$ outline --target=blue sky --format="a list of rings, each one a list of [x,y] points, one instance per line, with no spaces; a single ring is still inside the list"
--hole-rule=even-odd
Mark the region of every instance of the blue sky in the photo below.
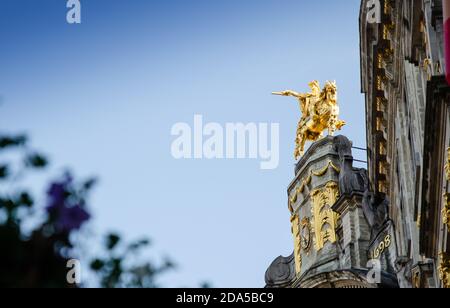
[[[118,230],[129,238],[151,236],[154,244],[151,257],[169,255],[179,264],[178,270],[160,280],[166,287],[195,286],[205,279],[218,287],[258,287],[264,285],[264,272],[272,260],[280,254],[289,255],[293,249],[287,206],[287,187],[293,176],[293,150],[296,125],[300,114],[295,100],[270,96],[271,92],[290,88],[305,92],[310,80],[337,80],[342,117],[348,124],[342,132],[358,146],[365,146],[365,114],[363,97],[360,93],[358,16],[360,1],[307,0],[202,0],[128,1],[82,0],[82,22],[79,26],[66,24],[66,0],[0,0],[0,131],[27,132],[35,145],[50,155],[52,166],[50,175],[55,176],[66,166],[73,168],[78,176],[97,175],[100,182],[92,197],[91,208],[95,217],[92,227],[98,234],[107,230]],[[174,160],[171,154],[171,127],[178,122],[192,123],[194,114],[202,114],[205,122],[257,122],[280,123],[280,165],[276,170],[261,171],[257,160]],[[42,191],[37,177],[31,185]]]

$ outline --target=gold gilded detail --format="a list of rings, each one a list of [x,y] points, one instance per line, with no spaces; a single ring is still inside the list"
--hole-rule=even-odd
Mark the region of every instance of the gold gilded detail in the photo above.
[[[311,193],[312,203],[313,229],[315,243],[315,247],[317,251],[321,250],[327,242],[334,243],[336,242],[336,234],[335,232],[337,224],[338,216],[331,208],[339,197],[339,190],[337,182],[329,182],[325,187],[315,190]]]
[[[298,213],[291,218],[292,230],[294,241],[294,247],[295,267],[296,273],[299,274],[301,270],[302,263],[301,250],[301,240],[300,229],[299,218]]]
[[[440,258],[439,263],[438,272],[439,270],[439,277],[443,284],[444,289],[445,288],[450,288],[450,254],[448,253],[441,253],[439,257]]]
[[[417,271],[413,273],[412,282],[413,287],[418,289],[421,288],[421,276],[420,271]]]
[[[374,259],[379,259],[380,257],[384,252],[386,250],[392,245],[391,235],[386,235],[384,239],[375,247],[371,253],[371,258]]]
[[[378,181],[378,192],[385,194],[387,194],[388,189],[387,186],[387,182],[385,181]]]
[[[312,237],[311,224],[309,218],[304,218],[301,223],[301,228],[300,232],[301,240],[301,246],[304,252],[308,253],[310,251],[311,247]]]
[[[377,97],[376,100],[376,107],[378,108],[376,108],[378,112],[384,112],[384,106],[383,99],[381,97]]]
[[[380,142],[379,145],[379,154],[382,155],[387,155],[387,152],[385,144],[382,142]]]
[[[447,181],[450,181],[450,147],[448,148],[447,149],[447,155],[445,167],[445,173]]]
[[[433,63],[431,59],[430,58],[426,58],[423,62],[422,67],[423,65],[423,69],[427,75],[427,80],[430,81],[432,77],[432,69]]]
[[[383,63],[384,59],[383,58],[383,54],[381,53],[379,53],[377,57],[377,66],[379,69],[383,68]]]
[[[328,161],[328,163],[324,167],[320,169],[315,171],[311,170],[309,174],[304,180],[300,181],[300,186],[296,189],[294,194],[289,198],[289,209],[292,214],[293,210],[293,205],[297,202],[298,198],[298,195],[303,193],[306,186],[310,184],[313,176],[321,177],[325,175],[330,167],[331,168],[337,173],[340,173],[340,168],[335,165],[332,161]]]
[[[444,196],[444,201],[442,211],[441,213],[442,217],[443,224],[447,225],[448,230],[450,231],[450,193],[445,193]]]
[[[384,14],[386,15],[390,14],[391,8],[392,10],[392,5],[390,1],[391,0],[385,0],[384,5]]]
[[[273,92],[274,95],[289,96],[297,98],[299,102],[302,115],[298,125],[296,136],[296,148],[294,154],[295,160],[304,154],[304,149],[306,141],[315,141],[321,139],[324,131],[328,129],[329,135],[333,135],[336,131],[341,129],[346,123],[338,118],[339,114],[339,107],[337,101],[337,88],[336,83],[327,81],[325,86],[322,91],[318,81],[314,81],[308,84],[312,92],[303,94],[290,90],[279,92]]]
[[[450,231],[450,193],[446,193],[442,196],[444,196],[444,200],[441,214],[442,218],[443,224],[447,225],[448,231]],[[448,148],[447,149],[447,154],[445,168],[444,166],[445,175],[447,182],[450,181],[450,147]]]
[[[311,174],[316,176],[320,177],[326,174],[326,173],[330,167],[338,173],[340,173],[340,168],[335,165],[332,161],[329,161],[325,167],[319,170],[315,171],[311,171]]]
[[[376,83],[377,89],[378,91],[382,91],[383,89],[383,78],[381,76],[377,76],[376,79],[377,80]]]

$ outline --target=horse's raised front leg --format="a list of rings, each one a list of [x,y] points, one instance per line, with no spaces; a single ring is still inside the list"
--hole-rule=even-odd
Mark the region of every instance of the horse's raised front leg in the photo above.
[[[296,139],[296,146],[294,152],[294,158],[297,159],[300,155],[300,151],[299,153],[300,144],[298,136]]]
[[[303,156],[304,154],[304,149],[306,141],[306,134],[304,133],[301,138],[300,140],[300,144],[299,151],[300,156]]]
[[[306,140],[305,139],[305,133],[301,132],[302,133],[297,134],[296,142],[296,146],[294,154],[295,159],[297,159],[302,156],[303,156],[304,152],[304,148]]]
[[[336,128],[336,120],[334,119],[330,119],[329,123],[328,124],[328,132],[330,136],[334,136],[334,132],[335,133],[337,129]]]

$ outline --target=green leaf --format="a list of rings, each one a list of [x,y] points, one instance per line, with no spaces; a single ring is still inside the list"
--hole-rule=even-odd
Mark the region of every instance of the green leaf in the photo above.
[[[27,207],[32,207],[34,202],[32,198],[27,192],[24,192],[20,194],[19,199],[17,203],[18,203]]]
[[[107,249],[109,250],[113,250],[117,245],[120,241],[121,239],[119,235],[115,234],[112,233],[107,236],[106,245]]]
[[[45,167],[48,165],[48,161],[47,160],[43,155],[37,154],[31,154],[26,158],[25,163],[27,166],[40,169]]]
[[[200,288],[205,289],[210,289],[212,288],[212,284],[209,282],[203,282],[200,284]]]
[[[9,169],[7,165],[1,165],[0,168],[0,179],[6,179],[4,178],[8,177],[9,173]]]
[[[130,251],[134,251],[146,246],[150,245],[150,240],[148,239],[141,239],[141,240],[134,242],[130,244],[129,244],[128,248]]]
[[[176,268],[176,264],[171,260],[167,258],[164,261],[164,263],[162,267],[163,270],[168,270]]]
[[[91,178],[84,182],[83,187],[84,189],[88,191],[89,190],[93,188],[93,186],[95,186],[97,182],[97,179],[95,178]]]
[[[97,271],[101,270],[104,267],[105,263],[103,260],[97,259],[93,261],[92,261],[90,266],[92,270]]]
[[[9,147],[13,147],[22,146],[26,144],[27,140],[26,136],[20,135],[22,136],[10,137],[4,137],[6,136],[0,137],[0,149],[4,149]]]

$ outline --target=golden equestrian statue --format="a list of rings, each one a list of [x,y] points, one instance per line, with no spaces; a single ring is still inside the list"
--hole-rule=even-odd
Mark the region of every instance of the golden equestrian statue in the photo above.
[[[332,136],[336,131],[341,129],[347,123],[339,119],[339,107],[337,101],[337,89],[336,82],[331,82],[327,81],[322,91],[318,81],[314,81],[308,84],[312,92],[303,94],[290,90],[279,92],[273,92],[272,95],[291,96],[298,99],[302,115],[298,125],[296,137],[296,148],[294,154],[296,160],[304,154],[305,141],[315,141],[323,137],[323,132],[328,129],[328,133]]]

